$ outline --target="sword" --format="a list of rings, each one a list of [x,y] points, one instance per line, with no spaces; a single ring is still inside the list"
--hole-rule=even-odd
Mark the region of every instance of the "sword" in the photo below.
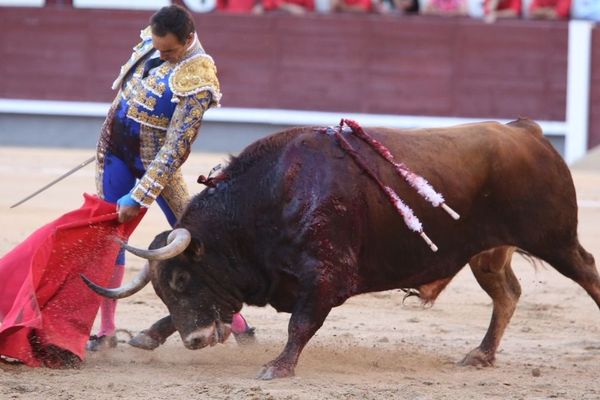
[[[94,161],[96,158],[96,156],[92,156],[67,172],[62,175],[46,185],[23,199],[14,204],[10,207],[11,209],[16,207],[39,194],[72,174],[82,168]]]

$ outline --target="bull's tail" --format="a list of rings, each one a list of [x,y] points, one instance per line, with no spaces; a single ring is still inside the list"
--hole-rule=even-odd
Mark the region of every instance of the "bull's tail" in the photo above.
[[[529,118],[523,117],[519,117],[518,119],[510,122],[507,125],[514,127],[520,128],[532,133],[538,136],[543,136],[543,132],[539,124]]]
[[[538,270],[538,268],[543,266],[543,261],[539,258],[528,252],[522,249],[518,248],[514,251],[526,260],[533,266],[535,270]]]

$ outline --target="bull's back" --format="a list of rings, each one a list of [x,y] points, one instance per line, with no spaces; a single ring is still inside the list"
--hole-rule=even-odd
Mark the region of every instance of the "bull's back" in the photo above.
[[[538,125],[526,119],[506,125],[490,122],[435,129],[404,130],[385,128],[365,128],[366,132],[382,144],[393,154],[395,161],[406,165],[410,170],[426,179],[462,217],[455,222],[438,207],[434,208],[406,183],[393,166],[377,153],[374,148],[350,133],[342,134],[370,172],[365,171],[333,135],[327,135],[314,128],[297,129],[280,142],[273,182],[281,196],[274,201],[273,210],[277,209],[282,222],[284,242],[293,244],[300,251],[313,247],[313,253],[345,261],[347,265],[355,263],[363,288],[380,290],[388,287],[398,287],[400,281],[412,286],[420,283],[402,281],[407,277],[414,277],[416,271],[430,270],[428,278],[451,276],[474,255],[483,250],[505,244],[526,247],[522,237],[535,236],[532,226],[552,231],[551,223],[563,230],[573,230],[576,213],[575,193],[568,169],[560,156],[544,138]],[[391,187],[422,222],[424,230],[439,247],[438,253],[433,253],[416,233],[409,230],[402,217],[389,200],[380,184]],[[331,243],[327,249],[318,247],[323,243]],[[554,210],[562,207],[563,211],[558,216]],[[557,231],[549,233],[556,236],[563,234]],[[380,182],[373,180],[370,171]]]
[[[382,129],[373,129],[373,136],[387,144],[397,161],[404,163],[416,173],[430,178],[431,182],[447,187],[452,191],[452,187],[462,187],[465,194],[474,195],[473,191],[482,189],[482,186],[493,184],[494,188],[509,193],[513,191],[511,187],[521,182],[529,185],[532,181],[543,182],[552,186],[564,184],[572,187],[569,171],[561,156],[544,137],[538,124],[528,119],[520,119],[506,125],[490,122],[460,125],[447,128],[406,130]]]
[[[402,141],[401,146],[410,146],[410,142],[432,142],[431,148],[436,150],[433,155],[423,146],[421,153],[430,158],[424,162],[420,154],[409,155],[406,151],[398,149],[396,154],[402,152],[400,160],[406,162],[416,174],[422,173],[445,197],[449,205],[456,208],[462,217],[454,227],[444,227],[436,220],[430,218],[425,225],[433,226],[432,237],[440,235],[449,247],[465,246],[472,252],[502,245],[513,245],[540,254],[548,243],[567,243],[576,240],[577,220],[576,193],[569,169],[560,155],[543,135],[539,125],[530,120],[521,119],[505,125],[494,123],[472,124],[441,129],[410,132],[410,141]],[[423,215],[434,215],[423,208],[419,208]],[[417,139],[422,133],[428,134],[429,138]]]
[[[403,164],[416,174],[424,178],[445,197],[449,204],[454,204],[466,215],[475,206],[481,212],[486,212],[485,207],[502,207],[507,209],[520,202],[544,201],[544,192],[560,192],[550,198],[561,197],[564,204],[575,204],[575,194],[569,170],[559,154],[543,136],[539,125],[530,120],[522,119],[505,125],[494,122],[468,124],[445,128],[407,130],[387,128],[365,128],[365,131],[392,153],[395,162]],[[350,133],[343,133],[344,137],[358,156],[359,162],[331,135],[323,134],[313,127],[295,130],[293,135],[287,137],[279,159],[280,180],[287,201],[300,193],[304,199],[313,201],[308,208],[313,209],[330,196],[342,197],[346,203],[360,201],[367,203],[385,200],[382,189],[363,167],[369,169],[383,185],[391,187],[410,205],[428,218],[429,206],[399,175],[395,168],[377,153],[376,149]],[[364,194],[362,199],[356,200],[357,191]],[[374,207],[374,211],[380,213],[380,208]],[[364,166],[359,165],[362,159]]]

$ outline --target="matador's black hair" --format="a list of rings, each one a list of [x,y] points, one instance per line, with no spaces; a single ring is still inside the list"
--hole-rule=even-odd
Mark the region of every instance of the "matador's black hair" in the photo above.
[[[178,5],[170,5],[162,8],[151,17],[150,22],[152,33],[158,36],[163,37],[169,33],[171,33],[175,35],[181,44],[185,43],[190,34],[195,31],[195,25],[192,16],[188,10]]]

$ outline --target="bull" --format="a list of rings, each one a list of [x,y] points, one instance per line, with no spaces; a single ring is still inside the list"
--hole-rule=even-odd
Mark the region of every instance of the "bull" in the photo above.
[[[290,313],[287,344],[278,357],[264,365],[257,378],[268,379],[292,376],[303,347],[322,325],[330,310],[356,294],[410,287],[425,301],[432,302],[464,265],[469,264],[479,284],[494,301],[490,325],[481,343],[464,357],[462,364],[492,366],[497,348],[522,291],[511,267],[511,257],[516,250],[541,259],[583,287],[600,308],[600,279],[593,256],[580,245],[577,234],[577,208],[575,188],[567,165],[547,140],[536,123],[526,118],[505,124],[487,122],[436,129],[403,130],[384,128],[371,128],[367,132],[395,158],[423,176],[462,217],[455,222],[439,207],[432,207],[365,141],[338,129],[337,136],[320,134],[321,130],[308,127],[290,129],[259,140],[232,159],[215,184],[192,198],[174,230],[157,235],[148,250],[125,245],[129,251],[150,260],[134,280],[117,289],[107,289],[88,282],[89,287],[106,297],[121,298],[133,294],[150,281],[171,314],[144,332],[153,348],[177,330],[186,348],[195,349],[225,341],[229,334],[232,314],[239,311],[244,303],[257,306],[272,305],[277,311]],[[413,211],[439,250],[435,251],[409,229],[376,180],[390,187]],[[368,168],[356,161],[359,154]],[[340,145],[340,134],[349,148]]]

